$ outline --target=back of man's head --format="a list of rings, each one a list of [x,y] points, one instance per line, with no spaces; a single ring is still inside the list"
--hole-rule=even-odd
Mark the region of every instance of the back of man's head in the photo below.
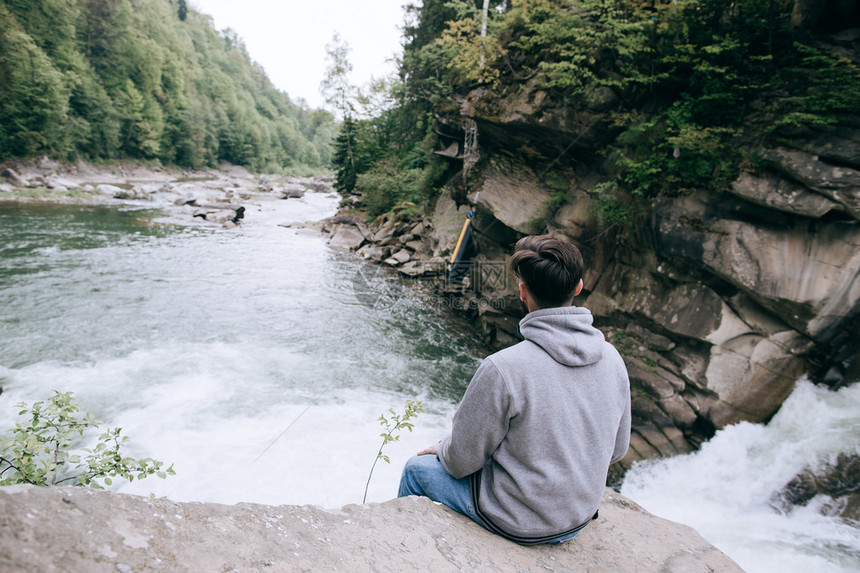
[[[529,292],[541,308],[564,306],[571,304],[583,273],[583,259],[577,247],[561,237],[550,235],[532,235],[520,239],[517,243],[510,261],[510,268],[524,283]]]

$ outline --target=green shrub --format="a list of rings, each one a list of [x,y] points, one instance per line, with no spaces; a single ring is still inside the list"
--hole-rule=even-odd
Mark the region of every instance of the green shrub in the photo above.
[[[362,193],[362,202],[365,207],[370,218],[374,218],[389,211],[396,205],[406,202],[410,202],[419,205],[425,203],[429,196],[429,192],[425,170],[416,168],[408,169],[400,169],[392,157],[376,163],[372,169],[357,176],[356,190]]]
[[[86,430],[100,425],[91,414],[76,415],[79,409],[71,393],[56,392],[47,402],[38,401],[28,408],[25,403],[17,404],[23,409],[18,413],[28,421],[16,424],[11,439],[0,441],[0,486],[23,483],[41,486],[50,486],[68,483],[101,489],[112,484],[112,478],[119,477],[132,481],[154,474],[161,478],[174,474],[173,465],[162,471],[162,462],[149,458],[134,459],[123,455],[120,451],[129,438],[121,435],[121,428],[109,429],[100,435],[94,448],[80,450],[87,455],[75,454],[71,449],[75,440],[83,437]]]
[[[793,88],[791,95],[784,95],[776,100],[775,106],[781,114],[775,123],[774,128],[816,125],[833,125],[841,115],[856,116],[860,111],[860,68],[848,57],[842,54],[826,53],[817,48],[796,42],[794,48],[797,54],[798,61],[782,73]]]

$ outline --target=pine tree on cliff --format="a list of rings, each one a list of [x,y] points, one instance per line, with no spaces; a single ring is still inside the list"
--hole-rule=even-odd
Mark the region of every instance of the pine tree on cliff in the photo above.
[[[178,17],[180,21],[185,21],[187,17],[187,5],[186,0],[178,0]]]
[[[350,116],[346,116],[344,120],[339,133],[335,141],[334,149],[333,162],[336,168],[336,179],[335,188],[342,192],[352,192],[355,188],[357,176],[356,171],[353,144],[356,134],[356,123]]]
[[[358,98],[357,90],[349,81],[348,77],[353,68],[348,58],[350,49],[348,44],[335,32],[330,43],[326,45],[326,59],[328,63],[326,73],[320,85],[320,91],[324,95],[326,103],[334,108],[343,118],[343,123],[335,143],[333,162],[337,170],[335,187],[342,192],[352,192],[355,187],[357,176],[355,152],[357,124],[354,118],[354,101]]]

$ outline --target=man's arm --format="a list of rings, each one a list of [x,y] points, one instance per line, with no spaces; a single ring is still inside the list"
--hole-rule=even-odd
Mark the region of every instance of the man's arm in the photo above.
[[[630,441],[631,429],[631,410],[630,387],[629,380],[626,374],[625,368],[624,382],[626,389],[626,393],[625,408],[621,418],[616,436],[615,446],[612,458],[610,463],[616,462],[622,459],[628,451]]]
[[[509,426],[510,416],[510,396],[505,381],[492,361],[488,359],[483,362],[474,376],[454,416],[451,435],[444,439],[436,446],[432,446],[427,450],[435,449],[440,461],[447,472],[458,479],[474,473],[483,467],[505,437]]]

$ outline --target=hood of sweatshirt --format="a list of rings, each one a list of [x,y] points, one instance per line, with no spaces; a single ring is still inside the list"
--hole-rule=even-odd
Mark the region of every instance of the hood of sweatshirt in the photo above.
[[[556,361],[566,366],[582,366],[597,362],[602,356],[605,340],[603,334],[592,325],[593,317],[590,311],[584,308],[570,306],[544,309],[529,313],[519,323],[520,334],[526,339],[540,346]]]

